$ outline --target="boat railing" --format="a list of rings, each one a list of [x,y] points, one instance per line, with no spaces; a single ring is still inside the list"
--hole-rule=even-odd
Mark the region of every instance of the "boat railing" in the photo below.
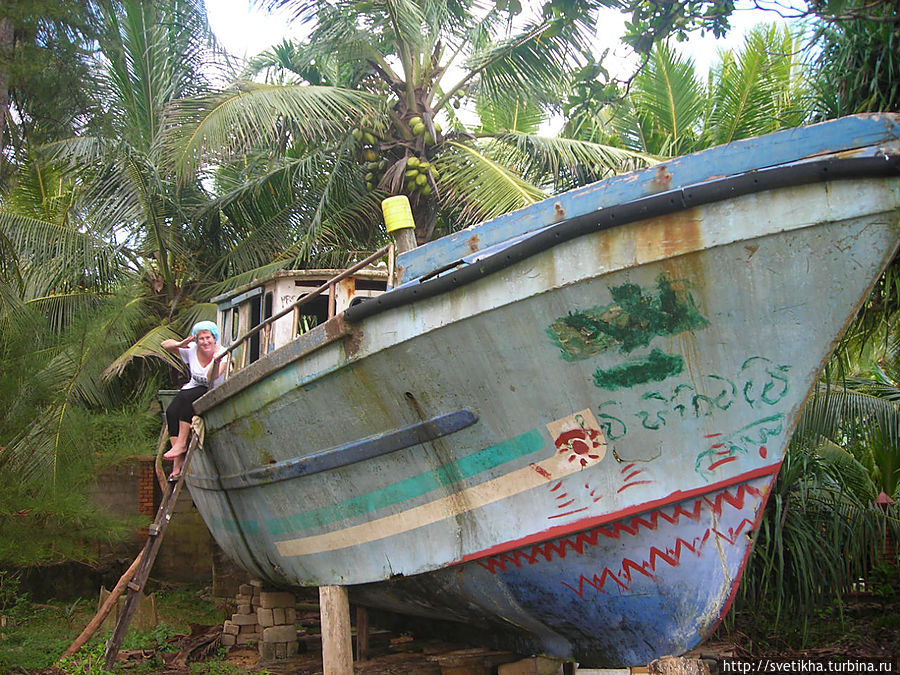
[[[274,322],[289,314],[294,313],[294,324],[297,325],[299,309],[306,304],[328,291],[331,297],[329,304],[329,318],[334,317],[334,305],[333,298],[336,286],[341,281],[386,255],[389,255],[389,268],[394,246],[392,242],[350,267],[336,275],[318,287],[303,295],[296,301],[279,312],[265,319],[258,324],[241,335],[219,355],[214,359],[218,363],[240,347],[246,345],[247,341],[260,333],[264,346],[263,355],[269,353],[274,337]],[[240,365],[236,364],[234,359],[230,359],[225,374],[226,379],[234,372],[246,366],[250,350],[245,347],[241,354]]]

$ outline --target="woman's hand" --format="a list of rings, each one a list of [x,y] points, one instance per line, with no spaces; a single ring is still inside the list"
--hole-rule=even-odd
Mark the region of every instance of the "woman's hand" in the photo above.
[[[160,345],[162,349],[171,353],[176,354],[180,348],[185,348],[197,338],[192,335],[179,341],[172,339],[163,340]]]

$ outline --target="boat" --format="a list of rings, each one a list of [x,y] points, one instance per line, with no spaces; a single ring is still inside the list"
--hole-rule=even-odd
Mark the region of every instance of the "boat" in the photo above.
[[[272,312],[268,325],[291,321],[290,338],[249,360],[194,405],[205,424],[205,446],[194,455],[186,479],[197,507],[219,545],[254,576],[282,587],[346,586],[352,603],[424,619],[456,622],[519,654],[542,654],[592,667],[625,667],[687,652],[712,633],[732,604],[768,496],[805,400],[839,339],[897,250],[900,227],[900,115],[853,116],[716,147],[576,189],[403,252],[389,263],[389,290],[351,298],[315,327],[301,334],[290,306]],[[251,343],[227,323],[238,296],[220,297],[220,329],[235,357]],[[338,281],[352,280],[356,265]]]

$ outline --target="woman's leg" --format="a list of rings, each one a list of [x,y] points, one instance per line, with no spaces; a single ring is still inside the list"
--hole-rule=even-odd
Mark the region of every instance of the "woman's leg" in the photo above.
[[[171,449],[163,455],[163,459],[175,459],[176,457],[185,453],[187,448],[187,443],[191,427],[190,423],[183,420],[178,420],[178,434],[174,437],[170,437]]]
[[[173,463],[173,470],[168,478],[173,479],[179,477],[183,466],[185,461],[185,455],[182,453],[175,457]]]
[[[205,387],[197,387],[187,390],[179,390],[166,411],[167,422],[172,448],[162,456],[166,459],[175,459],[182,455],[186,452],[193,412],[193,402],[209,390]]]

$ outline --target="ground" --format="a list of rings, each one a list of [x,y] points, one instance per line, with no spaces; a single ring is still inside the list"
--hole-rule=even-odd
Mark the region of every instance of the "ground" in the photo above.
[[[893,659],[895,673],[900,663],[900,598],[888,603],[865,595],[848,599],[841,612],[821,611],[807,626],[807,646],[797,647],[802,626],[799,622],[782,623],[777,630],[766,631],[757,621],[747,617],[723,628],[690,654],[702,659],[746,658],[851,660],[865,658]],[[164,673],[174,675],[319,675],[322,669],[316,612],[301,612],[299,623],[307,631],[301,642],[301,654],[284,662],[262,663],[256,647],[235,647],[225,654],[217,646],[216,638],[222,625],[193,624],[189,632],[169,637],[155,649],[122,649],[116,673]],[[491,675],[499,664],[515,661],[524,656],[475,646],[420,637],[407,633],[373,627],[370,643],[371,658],[355,663],[355,674],[363,675]],[[52,668],[30,671],[20,669],[9,672],[31,675],[64,675],[62,670]],[[88,664],[78,672],[99,675],[102,671]]]

